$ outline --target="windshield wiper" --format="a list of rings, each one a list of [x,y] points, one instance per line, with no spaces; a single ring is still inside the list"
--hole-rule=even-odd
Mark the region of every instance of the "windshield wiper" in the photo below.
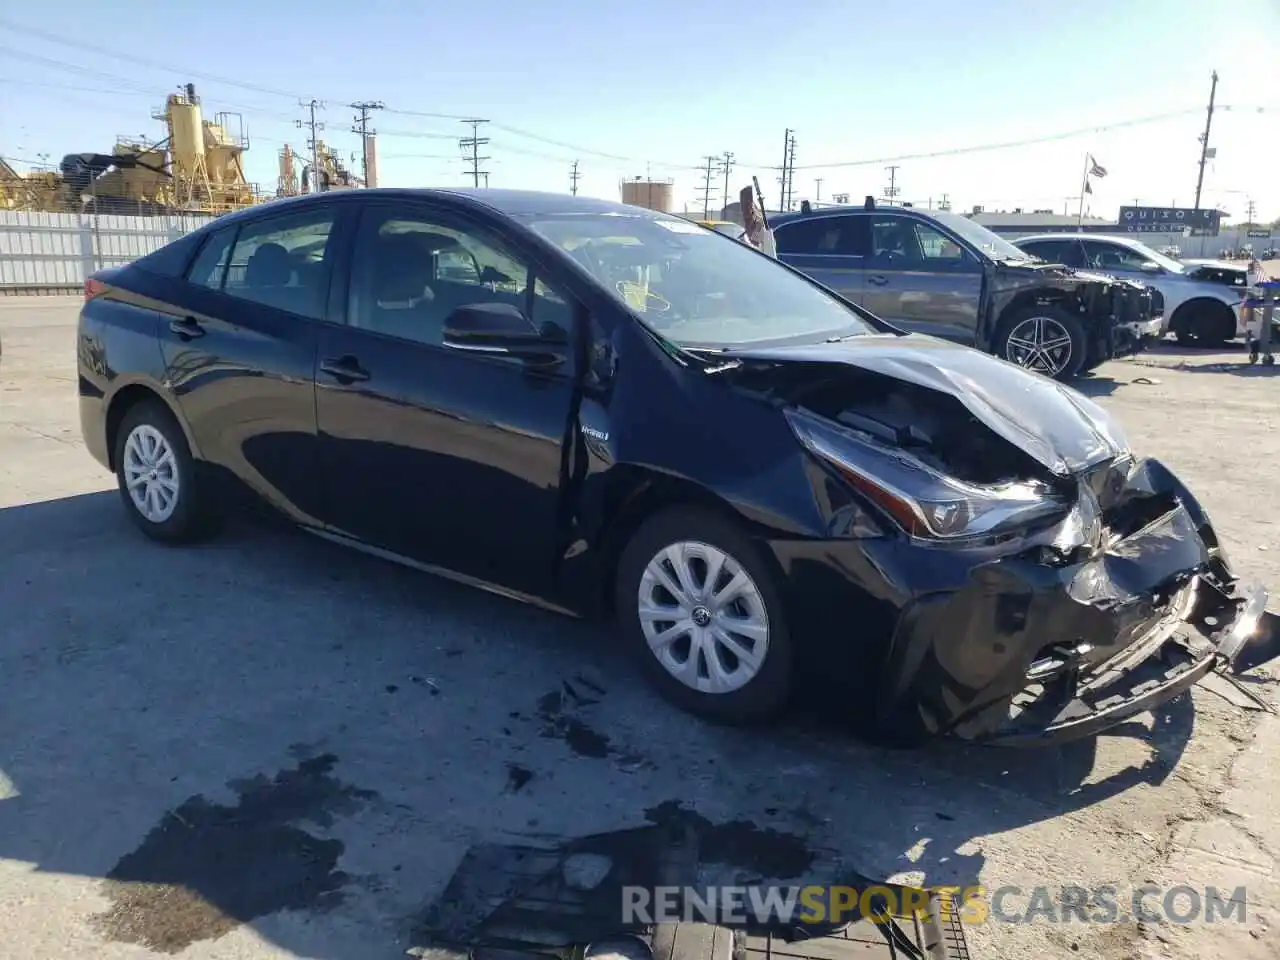
[[[823,341],[826,343],[836,343],[843,342],[865,336],[863,333],[850,334],[830,337]]]

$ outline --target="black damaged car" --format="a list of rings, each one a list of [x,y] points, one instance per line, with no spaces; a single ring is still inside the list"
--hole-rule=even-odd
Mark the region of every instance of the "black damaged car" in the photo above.
[[[139,261],[92,277],[79,323],[79,396],[84,439],[93,456],[116,474],[125,509],[148,536],[172,544],[204,537],[245,492],[319,537],[579,616],[612,616],[645,673],[675,703],[707,717],[740,722],[771,716],[820,679],[873,729],[912,739],[937,734],[1015,743],[1087,735],[1173,696],[1214,669],[1247,669],[1274,655],[1263,589],[1241,587],[1198,500],[1165,466],[1136,454],[1111,416],[1088,399],[1048,378],[948,341],[900,332],[752,248],[678,218],[605,201],[525,192],[385,189],[329,193],[269,204],[225,217]]]
[[[1107,360],[1133,354],[1162,335],[1162,300],[1145,284],[1043,262],[968,217],[945,211],[926,211],[906,205],[883,205],[868,196],[862,208],[844,206],[811,208],[770,218],[780,259],[902,330],[936,336],[980,349],[1062,381],[1087,372]]]

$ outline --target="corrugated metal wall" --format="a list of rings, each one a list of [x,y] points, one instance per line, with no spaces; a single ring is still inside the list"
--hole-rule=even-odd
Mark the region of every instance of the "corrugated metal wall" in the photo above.
[[[97,270],[126,263],[150,252],[196,229],[211,218],[206,215],[163,216],[87,215],[0,210],[0,294],[74,293],[81,291],[85,279]]]

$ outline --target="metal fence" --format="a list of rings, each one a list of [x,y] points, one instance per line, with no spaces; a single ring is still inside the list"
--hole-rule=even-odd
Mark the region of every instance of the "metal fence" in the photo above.
[[[198,228],[210,219],[209,215],[135,216],[29,212],[0,210],[0,294],[55,294],[76,293],[82,290],[85,279],[97,270],[130,262]]]

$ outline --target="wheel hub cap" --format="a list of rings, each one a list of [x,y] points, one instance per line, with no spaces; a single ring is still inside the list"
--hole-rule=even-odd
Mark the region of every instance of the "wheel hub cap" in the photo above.
[[[1050,376],[1055,376],[1067,367],[1072,358],[1073,347],[1070,335],[1062,325],[1051,317],[1030,317],[1020,322],[1010,332],[1006,346],[1007,359],[1019,365]]]
[[[654,656],[671,675],[690,688],[706,693],[728,693],[743,687],[759,673],[769,649],[769,620],[761,591],[739,561],[718,548],[701,542],[681,541],[659,551],[645,568],[638,591],[638,610],[642,631]]]
[[[177,463],[172,447],[161,432],[150,424],[142,424],[135,428],[126,439],[123,455],[122,470],[127,491],[134,506],[144,518],[154,523],[162,523],[170,518],[177,506],[180,486]]]

